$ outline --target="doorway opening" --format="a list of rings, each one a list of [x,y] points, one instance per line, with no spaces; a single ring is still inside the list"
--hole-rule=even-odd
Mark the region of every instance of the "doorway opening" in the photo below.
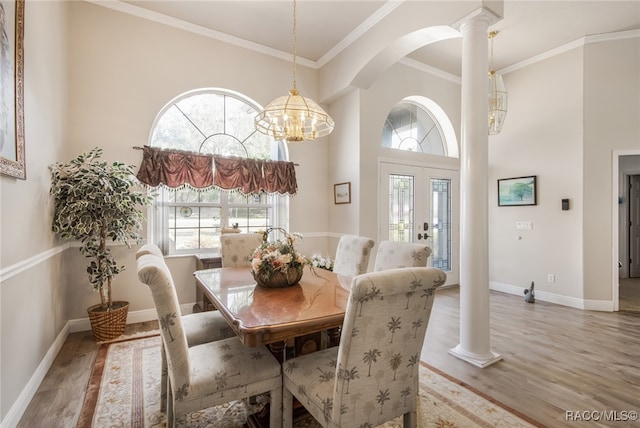
[[[626,151],[614,152],[613,163],[613,190],[614,200],[612,213],[613,234],[612,283],[613,311],[630,311],[640,313],[640,150],[628,150]]]

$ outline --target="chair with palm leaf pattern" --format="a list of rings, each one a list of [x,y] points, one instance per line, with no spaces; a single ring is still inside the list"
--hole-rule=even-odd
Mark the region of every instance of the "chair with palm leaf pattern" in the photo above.
[[[333,270],[337,274],[352,277],[367,272],[370,255],[375,242],[370,238],[353,235],[343,235],[340,239],[337,246]]]
[[[293,395],[323,427],[371,428],[404,415],[404,428],[417,426],[418,381],[420,357],[436,289],[446,281],[446,275],[442,270],[429,267],[410,267],[363,274],[353,278],[339,346],[287,360],[283,364],[283,428],[292,428],[292,401]]]
[[[219,340],[189,347],[177,297],[171,276],[166,265],[155,256],[145,253],[137,259],[137,267],[138,277],[141,282],[148,285],[153,298],[168,364],[168,392],[167,419],[169,427],[185,427],[189,413],[202,410],[213,406],[268,393],[270,397],[270,426],[277,427],[281,426],[282,381],[280,364],[265,347],[247,347],[236,337]]]
[[[235,332],[231,328],[228,323],[218,311],[208,311],[182,315],[181,317],[187,340],[188,346],[193,346],[228,338],[235,336]],[[161,412],[166,411],[167,401],[168,376],[166,356],[163,348],[161,354],[162,358],[161,363]],[[136,259],[144,255],[151,255],[157,258],[159,262],[166,264],[161,249],[154,244],[148,243],[140,247],[136,254]]]
[[[429,246],[423,244],[391,241],[386,240],[380,242],[378,248],[374,265],[374,271],[379,271],[389,269],[409,267],[426,267],[428,258],[431,254],[432,250]]]
[[[235,234],[225,234],[221,236],[221,247],[222,267],[235,267],[250,266],[253,252],[262,242],[262,235],[258,233],[239,233]]]

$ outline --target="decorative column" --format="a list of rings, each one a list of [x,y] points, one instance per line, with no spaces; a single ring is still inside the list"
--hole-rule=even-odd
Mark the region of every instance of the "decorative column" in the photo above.
[[[498,17],[483,8],[465,18],[459,26],[463,37],[462,68],[462,96],[461,103],[462,115],[461,138],[461,176],[460,203],[461,213],[460,272],[460,343],[448,352],[453,355],[478,367],[485,367],[503,358],[490,350],[489,268],[488,255],[488,71],[488,28]]]

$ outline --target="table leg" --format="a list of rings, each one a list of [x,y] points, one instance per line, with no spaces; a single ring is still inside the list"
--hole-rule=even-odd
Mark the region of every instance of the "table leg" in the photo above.
[[[338,346],[340,342],[341,330],[340,328],[335,328],[327,330],[328,342],[328,346],[331,347]]]
[[[278,361],[281,363],[285,360],[285,354],[284,356],[285,348],[285,341],[281,341],[279,342],[272,343],[267,345],[268,348]]]

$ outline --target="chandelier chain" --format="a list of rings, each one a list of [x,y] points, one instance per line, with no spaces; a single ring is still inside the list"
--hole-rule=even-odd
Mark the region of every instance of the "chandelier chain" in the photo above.
[[[495,72],[493,64],[493,60],[494,54],[493,45],[495,36],[498,34],[498,31],[493,31],[489,33],[489,38],[491,39],[490,52],[490,71],[491,73]]]
[[[296,0],[294,0],[293,3],[293,90],[297,89],[296,72],[297,72],[296,67],[296,60],[297,54],[296,56],[297,41],[296,30],[297,26],[296,9]]]

